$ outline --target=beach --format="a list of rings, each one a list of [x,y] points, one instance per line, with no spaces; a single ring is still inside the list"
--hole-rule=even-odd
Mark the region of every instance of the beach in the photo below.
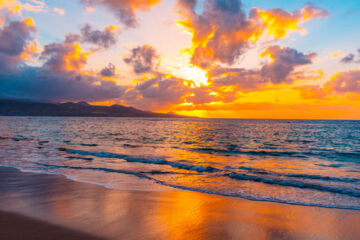
[[[2,236],[10,236],[5,239],[60,239],[58,233],[70,236],[62,239],[357,239],[360,234],[360,212],[355,210],[346,210],[303,206],[257,201],[251,201],[238,198],[220,196],[181,190],[145,191],[114,190],[96,185],[72,181],[62,176],[22,172],[12,168],[0,168],[0,222]],[[31,225],[37,225],[37,230],[28,231]],[[27,233],[25,238],[18,238],[22,233]]]
[[[81,239],[96,240],[100,240],[103,238],[97,237],[91,236],[91,235],[65,228],[64,227],[52,224],[17,214],[5,212],[0,211],[0,223],[1,235],[2,239],[20,239],[24,240],[29,239],[47,239],[60,240],[64,239],[71,240]]]
[[[0,0],[0,240],[123,240],[360,240],[360,64],[359,31],[360,0],[337,1],[223,0],[89,0],[70,1],[30,0]]]

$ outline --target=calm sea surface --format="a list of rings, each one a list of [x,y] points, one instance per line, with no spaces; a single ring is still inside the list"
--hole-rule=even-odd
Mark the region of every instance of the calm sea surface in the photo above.
[[[148,191],[188,190],[256,200],[281,202],[285,203],[338,208],[360,209],[360,121],[304,121],[282,120],[220,120],[97,118],[68,118],[26,117],[24,118],[0,118],[0,166],[15,167],[24,171],[29,171],[63,175],[73,180],[101,185],[109,188]]]

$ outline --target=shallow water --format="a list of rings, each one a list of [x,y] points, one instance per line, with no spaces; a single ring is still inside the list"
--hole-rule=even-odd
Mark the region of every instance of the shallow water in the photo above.
[[[101,185],[114,189],[135,190],[166,191],[170,189],[182,189],[250,199],[337,208],[360,209],[360,121],[305,121],[283,120],[241,120],[165,119],[90,118],[40,118],[0,118],[0,166],[12,166],[23,170],[63,175],[73,180]]]

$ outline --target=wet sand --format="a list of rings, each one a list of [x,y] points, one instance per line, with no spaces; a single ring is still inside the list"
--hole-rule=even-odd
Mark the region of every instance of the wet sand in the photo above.
[[[92,236],[88,234],[83,233],[52,224],[48,223],[24,216],[17,214],[5,212],[0,211],[0,227],[1,239],[11,240],[12,239],[31,240],[38,239],[67,240],[76,240],[81,239],[96,240],[100,240],[104,238]]]
[[[63,234],[69,234],[60,239],[96,239],[95,235],[104,239],[260,239],[359,239],[360,233],[360,211],[309,207],[275,203],[250,201],[237,198],[219,196],[186,191],[139,191],[117,190],[108,189],[101,186],[73,181],[61,176],[42,174],[24,173],[12,168],[0,168],[0,225],[1,239],[57,239],[51,237]],[[39,234],[33,238],[20,238],[32,234]]]

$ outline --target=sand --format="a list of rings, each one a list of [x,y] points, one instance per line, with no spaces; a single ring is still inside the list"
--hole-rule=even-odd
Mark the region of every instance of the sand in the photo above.
[[[76,240],[81,239],[96,240],[100,240],[104,238],[96,237],[81,232],[65,228],[64,227],[55,225],[17,214],[0,211],[0,227],[1,239],[8,240],[14,239],[29,240],[41,239],[62,240]]]
[[[0,168],[0,239],[98,239],[94,236],[105,239],[260,239],[360,239],[360,211],[300,206],[267,202],[252,201],[236,198],[212,195],[187,191],[139,191],[117,190],[108,189],[101,186],[73,181],[61,176],[44,174],[24,173],[12,168]]]

